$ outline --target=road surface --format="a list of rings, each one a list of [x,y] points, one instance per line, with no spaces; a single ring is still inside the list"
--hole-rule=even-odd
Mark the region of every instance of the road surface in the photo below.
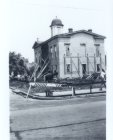
[[[30,99],[26,100],[26,99],[19,95],[13,94],[11,93],[10,109],[11,109],[10,123],[11,135],[11,140],[105,140],[106,138],[106,133],[105,135],[106,127],[106,112],[105,108],[106,104],[105,100],[105,96],[98,96],[100,95],[94,96],[89,95],[87,96],[79,96],[75,98],[62,100],[47,100],[49,101],[41,100],[36,100]]]

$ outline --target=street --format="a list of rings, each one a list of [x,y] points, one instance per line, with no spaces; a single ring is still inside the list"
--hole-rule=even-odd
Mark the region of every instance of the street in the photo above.
[[[95,96],[91,95],[85,96],[80,96],[69,99],[59,100],[40,100],[28,99],[24,98],[21,96],[11,93],[10,104],[11,115],[10,118],[11,140],[105,140],[106,138],[106,108],[105,95],[99,95]]]

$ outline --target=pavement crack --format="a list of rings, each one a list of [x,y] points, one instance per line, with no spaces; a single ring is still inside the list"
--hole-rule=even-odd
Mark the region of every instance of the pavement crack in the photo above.
[[[104,118],[95,120],[80,122],[67,124],[52,126],[44,127],[31,129],[23,130],[15,131],[11,131],[11,133],[15,133],[15,136],[19,139],[17,140],[22,140],[22,139],[19,134],[23,132],[29,131],[40,130],[49,129],[53,128],[64,127],[72,125],[79,125],[89,123],[97,122],[107,120]]]

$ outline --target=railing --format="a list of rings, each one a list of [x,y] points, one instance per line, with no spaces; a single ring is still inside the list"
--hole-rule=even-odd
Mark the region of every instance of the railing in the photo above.
[[[97,93],[101,93],[106,91],[102,91],[103,85],[106,89],[106,81],[105,80],[101,81],[97,81],[89,80],[87,81],[86,81],[75,83],[68,83],[67,86],[72,86],[73,90],[73,95],[77,95],[76,92],[77,87],[81,88],[83,86],[87,86],[87,89],[91,90],[90,91],[86,93],[79,93],[79,95],[88,94]],[[98,85],[98,87],[100,90],[101,91],[93,92],[92,90],[94,85]],[[100,85],[99,86],[99,84],[100,84]]]

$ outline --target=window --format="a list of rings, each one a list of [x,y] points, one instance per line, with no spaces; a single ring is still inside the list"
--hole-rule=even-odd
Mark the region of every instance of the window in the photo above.
[[[66,46],[66,56],[70,56],[70,50],[69,46]]]
[[[100,64],[97,64],[97,72],[100,72]]]
[[[100,55],[100,44],[95,44],[96,48],[96,57],[99,57]]]
[[[52,45],[50,48],[50,52],[52,53]]]
[[[66,47],[66,56],[70,56],[70,43],[66,43],[64,44]]]
[[[53,49],[51,45],[50,50],[51,57],[53,57]]]
[[[56,46],[55,44],[54,47],[55,59],[57,57],[57,53]]]
[[[86,44],[84,43],[80,43],[81,46],[86,46]]]
[[[83,75],[86,74],[86,64],[82,64],[82,73]]]
[[[96,57],[99,57],[100,55],[99,47],[96,47]]]
[[[80,43],[81,47],[83,47],[84,51],[84,55],[87,56],[87,55],[86,52],[87,54],[86,49],[86,44],[84,43]]]
[[[66,67],[67,73],[69,73],[71,72],[71,68],[70,64],[67,64],[67,69]]]

